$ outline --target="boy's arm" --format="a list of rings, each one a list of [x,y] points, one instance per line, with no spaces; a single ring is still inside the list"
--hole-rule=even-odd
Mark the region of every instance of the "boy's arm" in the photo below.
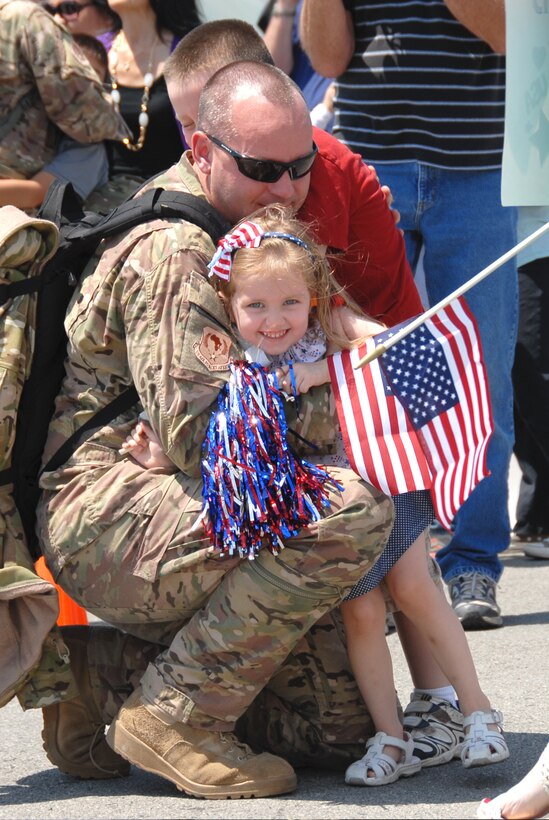
[[[386,326],[368,317],[358,314],[348,306],[334,307],[331,312],[332,329],[335,335],[347,339],[351,344],[360,342],[386,329]]]
[[[397,226],[375,173],[364,163],[363,159],[328,133],[314,128],[314,138],[324,158],[316,172],[314,166],[308,197],[299,212],[300,219],[317,226],[316,233],[320,243],[328,246],[333,253],[330,260],[336,280],[368,314],[392,325],[419,314],[424,310],[406,255],[404,239]]]

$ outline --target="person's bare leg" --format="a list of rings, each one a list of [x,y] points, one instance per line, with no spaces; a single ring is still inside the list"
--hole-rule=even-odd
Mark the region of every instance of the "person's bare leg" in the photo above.
[[[410,695],[410,701],[404,709],[403,720],[404,728],[414,739],[414,755],[420,758],[423,767],[437,766],[449,762],[461,754],[465,735],[465,730],[463,725],[464,717],[457,702],[457,696],[453,687],[436,662],[425,638],[403,613],[394,613],[399,638],[409,666],[414,687]]]
[[[477,818],[505,818],[505,820],[532,820],[543,817],[549,813],[549,742],[535,765],[520,782],[507,791],[490,800],[486,798],[481,802],[477,810]]]
[[[441,694],[435,692],[435,696],[447,699],[451,702],[455,702],[456,696],[454,691],[450,694],[449,690],[452,689],[450,682],[436,661],[424,636],[403,612],[394,612],[393,617],[399,638],[415,689],[430,692],[434,690],[441,690]],[[435,584],[444,596],[444,586],[436,562],[430,557],[431,543],[428,531],[421,534],[417,540],[423,542],[427,561],[431,565],[429,572]]]
[[[341,608],[347,639],[347,647],[352,669],[362,695],[375,725],[376,732],[383,732],[392,737],[403,739],[403,728],[399,719],[391,656],[384,633],[385,617],[385,603],[381,591],[377,588],[364,595],[343,603]],[[397,761],[402,757],[402,750],[392,746],[386,746],[383,751]]]
[[[467,768],[501,762],[509,756],[509,751],[501,730],[502,716],[492,708],[489,700],[481,688],[465,633],[460,621],[444,595],[437,587],[429,572],[422,539],[417,539],[394,565],[386,576],[387,588],[398,609],[404,612],[425,637],[436,661],[455,689],[464,718],[465,738],[460,753],[463,765]]]
[[[410,700],[404,711],[404,727],[414,739],[414,754],[420,758],[424,767],[436,766],[449,762],[461,753],[464,737],[463,716],[458,707],[456,692],[437,662],[424,635],[420,631],[403,612],[393,612],[394,621],[413,684]],[[430,544],[428,533],[423,533],[418,539],[424,543],[425,556],[429,569],[429,575],[433,575],[432,560],[429,556]],[[433,577],[433,581],[439,590],[444,594],[442,583],[439,577]]]
[[[426,639],[426,644],[442,672],[447,676],[457,693],[462,711],[466,715],[478,710],[490,710],[490,702],[481,689],[466,637],[460,622],[443,594],[435,585],[429,573],[422,538],[415,541],[389,571],[386,580],[389,591],[399,610],[403,612]]]
[[[414,687],[418,689],[431,689],[447,687],[451,685],[448,679],[436,661],[424,636],[404,613],[396,611],[393,615],[398,635]]]

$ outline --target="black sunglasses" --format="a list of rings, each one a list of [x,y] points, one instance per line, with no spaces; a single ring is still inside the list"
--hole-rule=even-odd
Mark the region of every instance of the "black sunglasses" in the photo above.
[[[43,7],[46,11],[53,15],[57,14],[64,16],[78,15],[82,9],[88,6],[95,5],[94,0],[90,2],[80,4],[72,0],[63,0],[56,6],[49,4],[44,4]]]
[[[278,181],[284,173],[288,172],[292,180],[298,179],[309,173],[318,151],[317,147],[313,142],[313,148],[311,152],[288,163],[253,158],[242,154],[231,148],[214,136],[206,133],[211,142],[235,159],[238,169],[244,176],[259,182],[274,183]]]

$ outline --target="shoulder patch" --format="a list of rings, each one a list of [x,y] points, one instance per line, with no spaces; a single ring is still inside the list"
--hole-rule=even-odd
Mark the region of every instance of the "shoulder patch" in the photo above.
[[[194,342],[193,347],[196,356],[206,367],[210,371],[218,371],[227,370],[230,356],[231,340],[228,335],[211,327],[207,326],[203,328],[200,340]]]

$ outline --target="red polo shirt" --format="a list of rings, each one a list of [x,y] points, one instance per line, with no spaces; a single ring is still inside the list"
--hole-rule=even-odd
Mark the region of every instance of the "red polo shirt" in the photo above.
[[[319,150],[312,169],[309,193],[299,213],[300,218],[311,224],[320,244],[327,246],[328,252],[335,255],[331,262],[337,279],[367,314],[391,326],[424,311],[406,256],[404,240],[394,221],[375,173],[370,170],[359,155],[353,153],[336,138],[324,131],[314,128],[314,138]]]

